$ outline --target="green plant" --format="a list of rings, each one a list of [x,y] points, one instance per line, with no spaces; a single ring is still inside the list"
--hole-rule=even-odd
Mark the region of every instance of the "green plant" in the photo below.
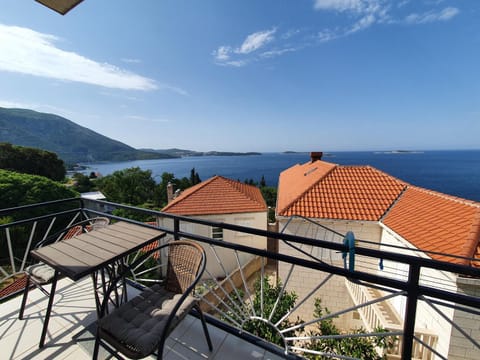
[[[375,360],[386,359],[386,350],[394,346],[395,338],[387,335],[388,331],[382,328],[378,328],[373,331],[379,333],[385,332],[386,336],[372,336],[346,337],[338,339],[312,339],[306,347],[311,350],[318,351],[324,353],[345,355],[366,360]],[[316,330],[309,332],[309,335],[313,337],[317,336],[340,335],[341,332],[334,323],[332,318],[329,318],[320,320]],[[314,317],[320,319],[330,313],[327,307],[322,308],[321,299],[316,298],[315,303]],[[333,357],[318,355],[308,354],[307,357],[313,359],[330,359]],[[362,328],[350,330],[350,334],[367,334],[366,330]]]
[[[263,280],[257,279],[254,284],[253,302],[243,300],[244,291],[238,290],[240,298],[235,291],[230,294],[233,300],[242,311],[243,314],[253,314],[262,319],[252,318],[244,322],[242,328],[252,334],[283,347],[284,343],[282,337],[278,331],[278,329],[284,329],[293,326],[302,322],[298,317],[295,322],[285,319],[279,324],[277,329],[270,324],[275,324],[281,320],[295,305],[297,298],[296,292],[285,291],[281,295],[282,287],[281,281],[272,285],[267,276]],[[228,315],[223,319],[229,322],[229,318],[233,319],[237,322],[242,323],[242,316],[228,311]],[[295,333],[292,331],[284,334],[284,336],[291,336]],[[230,302],[231,308],[239,309]],[[270,316],[273,311],[270,322],[266,321]],[[279,298],[278,304],[275,306]]]

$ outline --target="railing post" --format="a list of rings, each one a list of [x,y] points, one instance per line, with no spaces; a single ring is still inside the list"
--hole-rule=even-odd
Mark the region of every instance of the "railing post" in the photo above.
[[[180,230],[180,220],[178,218],[174,218],[174,240],[179,240],[180,238],[178,234]]]
[[[402,356],[402,360],[407,360],[411,359],[412,355],[414,336],[417,305],[419,293],[418,289],[420,272],[420,266],[414,263],[410,264],[409,271],[407,299],[405,313],[405,319],[403,333]]]

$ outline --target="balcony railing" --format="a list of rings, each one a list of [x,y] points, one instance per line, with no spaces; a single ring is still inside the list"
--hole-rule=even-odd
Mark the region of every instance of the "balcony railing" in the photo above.
[[[144,226],[159,228],[169,234],[165,241],[186,238],[201,242],[207,253],[207,271],[197,292],[202,298],[202,307],[207,312],[210,323],[285,358],[362,358],[346,353],[333,353],[334,344],[329,348],[318,344],[340,342],[346,339],[389,338],[395,347],[386,350],[390,358],[412,359],[478,358],[480,350],[478,329],[473,329],[480,319],[480,298],[473,293],[479,289],[480,269],[440,262],[414,256],[361,247],[352,248],[351,244],[333,241],[339,234],[323,229],[322,236],[300,236],[174,215],[101,201],[70,199],[11,209],[0,210],[0,281],[3,286],[16,282],[30,262],[29,253],[36,244],[75,222],[94,216],[108,216],[113,220],[130,221]],[[357,286],[370,286],[382,292],[384,301],[392,301],[392,306],[399,310],[400,324],[391,327],[388,321],[380,315],[377,299],[362,295]],[[406,276],[385,276],[367,268],[358,271],[353,265],[353,256],[358,259],[369,259],[364,264],[389,262],[406,271]],[[317,304],[327,304],[333,288],[343,285],[344,296],[351,304],[339,309],[318,311]],[[458,279],[470,279],[467,285],[440,287],[433,281],[423,282],[421,274],[436,274],[437,272]],[[222,228],[225,233],[237,234],[242,241],[235,242],[214,240],[211,235],[212,228]],[[424,307],[433,313],[439,327],[425,326]],[[334,322],[342,331],[337,334],[327,334],[320,331],[321,326]],[[291,251],[267,251],[268,241],[287,245]],[[144,268],[131,278],[139,282],[149,282]],[[113,216],[109,211],[115,208],[122,209],[126,217]],[[355,284],[351,297],[344,283]],[[349,324],[360,324],[364,329],[352,329]],[[141,215],[142,221],[131,220]],[[377,349],[380,357],[383,350]],[[379,331],[382,326],[387,332]]]
[[[356,306],[366,304],[371,304],[368,306],[363,306],[357,309],[367,329],[370,332],[377,328],[382,327],[389,331],[397,333],[402,330],[402,322],[396,311],[386,299],[379,294],[377,290],[358,284],[347,279],[345,282],[347,288]],[[412,359],[417,360],[432,360],[435,354],[429,349],[435,349],[438,341],[438,335],[434,332],[427,329],[423,329],[415,328],[414,337],[420,341],[414,341],[412,352]],[[393,347],[389,352],[389,358],[394,359],[400,358],[402,347],[403,337],[399,336]]]

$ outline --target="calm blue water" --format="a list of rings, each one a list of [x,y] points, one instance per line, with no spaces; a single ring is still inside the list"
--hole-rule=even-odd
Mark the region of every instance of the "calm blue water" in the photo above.
[[[352,152],[335,152],[324,155],[323,160],[334,163],[345,165],[370,165],[391,175],[415,185],[472,200],[480,201],[480,150],[468,151],[427,151],[419,153],[402,153]],[[255,181],[259,182],[263,174],[268,185],[277,187],[278,177],[280,172],[295,164],[301,164],[309,161],[309,154],[305,153],[288,154],[274,153],[267,153],[257,156],[238,156],[226,157],[220,156],[196,157],[162,160],[150,160],[95,164],[89,164],[89,171],[97,171],[106,176],[117,170],[132,167],[139,167],[144,170],[148,169],[152,171],[153,176],[158,176],[165,172],[173,173],[176,178],[189,177],[191,168],[195,168],[203,181],[214,175],[221,175],[232,179],[244,181],[251,178]]]

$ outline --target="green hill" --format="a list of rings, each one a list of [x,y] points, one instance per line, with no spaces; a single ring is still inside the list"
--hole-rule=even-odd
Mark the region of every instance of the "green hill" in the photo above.
[[[168,154],[140,151],[120,142],[99,134],[87,128],[80,126],[69,120],[60,116],[23,109],[8,109],[0,107],[0,142],[7,142],[12,144],[38,148],[54,152],[67,163],[73,163],[95,161],[121,161],[145,159],[171,158],[176,157]]]

